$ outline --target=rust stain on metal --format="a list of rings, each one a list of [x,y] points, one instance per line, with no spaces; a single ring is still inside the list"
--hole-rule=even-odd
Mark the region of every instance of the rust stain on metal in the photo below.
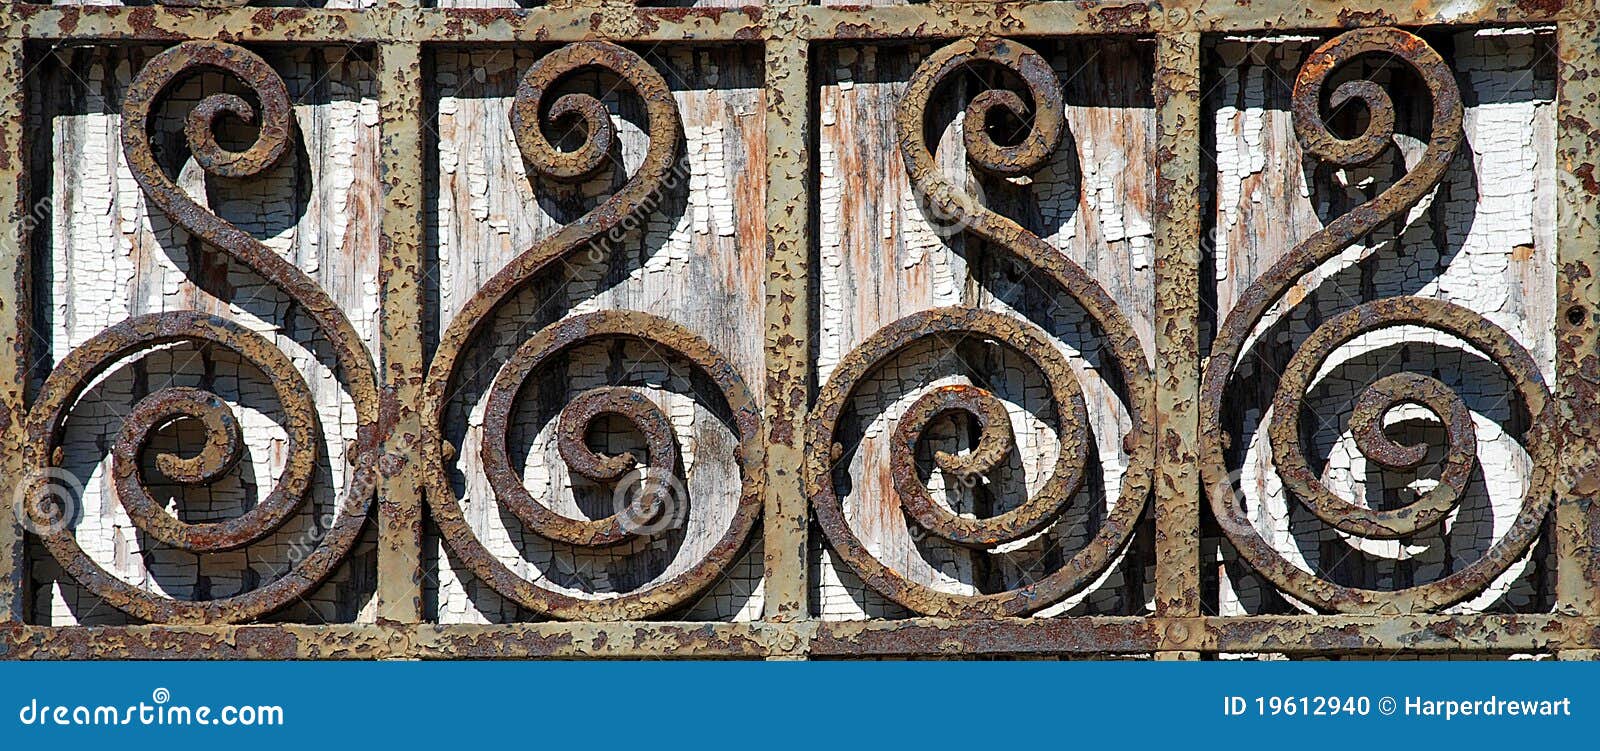
[[[1565,10],[1567,6],[1566,0],[1516,0],[1515,6],[1524,12],[1554,15]]]

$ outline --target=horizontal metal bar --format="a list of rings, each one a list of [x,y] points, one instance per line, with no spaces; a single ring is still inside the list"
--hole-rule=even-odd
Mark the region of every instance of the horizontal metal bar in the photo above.
[[[808,654],[813,657],[906,656],[957,656],[1004,655],[1135,654],[1155,651],[1159,642],[1159,626],[1156,620],[1132,617],[964,620],[936,619],[913,619],[894,621],[821,622]]]
[[[301,625],[74,627],[15,626],[0,628],[0,659],[29,660],[133,659],[270,660],[299,659],[340,660],[348,659],[561,658],[761,658],[785,652],[784,644],[798,645],[791,628],[774,628],[760,624],[648,623],[540,623],[497,626],[409,624],[317,626]]]
[[[760,38],[764,30],[761,8],[649,8],[576,6],[523,9],[437,9],[386,7],[367,9],[245,8],[206,9],[159,6],[9,6],[6,12],[13,19],[7,34],[33,39],[82,41],[105,40],[170,40],[211,39],[235,42],[286,42],[323,41],[344,43],[559,42],[601,38],[619,41],[746,41]]]
[[[0,659],[353,659],[722,658],[903,656],[907,657],[998,656],[1146,655],[1158,651],[1190,651],[1208,653],[1281,653],[1293,655],[1433,653],[1496,654],[1600,649],[1600,619],[1542,615],[1294,616],[1167,618],[1110,617],[970,620],[920,618],[895,621],[712,623],[658,622],[584,623],[551,622],[509,625],[410,624],[315,626],[303,625],[76,627],[0,626]]]
[[[348,43],[557,42],[601,38],[617,41],[754,41],[790,24],[779,24],[780,14],[756,6],[729,8],[640,7],[621,5],[569,5],[528,8],[416,8],[389,6],[367,9],[319,9],[296,7],[199,8],[160,6],[84,6],[20,4],[3,7],[9,37],[68,41],[213,39],[262,43],[317,40]],[[939,2],[899,6],[806,6],[782,12],[793,20],[793,35],[805,40],[926,39],[992,34],[1014,36],[1134,34],[1146,35],[1171,31],[1238,32],[1264,30],[1290,31],[1389,25],[1413,26],[1545,23],[1598,17],[1593,3],[1550,0],[1396,3],[1373,0],[1304,3],[1270,0],[1241,3],[1169,3],[1163,8],[1140,3],[1010,2]]]
[[[1197,31],[1224,32],[1267,30],[1306,30],[1385,26],[1482,25],[1549,23],[1579,17],[1593,17],[1596,10],[1593,0],[1434,0],[1422,2],[1395,2],[1391,0],[1244,0],[1240,2],[1199,2],[1192,0],[1180,4],[1187,19],[1168,19],[1191,22]]]
[[[1594,644],[1600,628],[1600,620],[1547,614],[1527,615],[1471,615],[1337,616],[1286,616],[1204,619],[1200,638],[1192,647],[1207,652],[1278,652],[1297,655],[1321,655],[1341,653],[1536,653],[1573,646]]]

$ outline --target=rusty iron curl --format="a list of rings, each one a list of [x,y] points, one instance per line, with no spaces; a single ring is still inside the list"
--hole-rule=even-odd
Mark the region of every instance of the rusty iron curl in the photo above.
[[[446,544],[469,569],[502,595],[541,615],[570,620],[627,620],[653,617],[679,607],[719,579],[743,548],[760,516],[765,461],[759,406],[732,364],[706,340],[669,320],[637,311],[608,311],[571,317],[550,325],[525,341],[501,367],[489,391],[480,454],[496,500],[508,507],[531,532],[553,542],[584,549],[624,545],[650,532],[642,530],[674,500],[667,480],[678,467],[678,446],[668,416],[641,392],[622,386],[584,391],[562,409],[556,433],[557,450],[573,474],[599,483],[616,483],[640,461],[631,454],[604,457],[591,451],[584,441],[595,420],[610,414],[632,423],[646,438],[645,487],[627,508],[600,520],[571,519],[533,499],[507,454],[507,435],[517,399],[530,379],[554,357],[588,342],[633,338],[686,360],[714,383],[730,410],[739,441],[736,457],[742,479],[738,504],[726,529],[706,553],[683,572],[633,591],[610,596],[574,596],[523,578],[483,545],[465,518],[445,465],[454,452],[443,435],[445,407],[463,354],[503,302],[560,259],[585,248],[602,249],[605,235],[654,205],[651,197],[664,188],[683,140],[678,108],[664,79],[642,56],[605,41],[566,45],[538,61],[520,80],[509,118],[523,159],[541,175],[570,183],[591,178],[609,165],[617,133],[605,105],[590,94],[572,93],[547,101],[552,90],[578,72],[596,70],[619,76],[645,103],[649,144],[641,165],[620,189],[583,216],[527,249],[494,275],[463,306],[446,329],[424,382],[419,409],[424,421],[421,448],[428,506]],[[546,125],[577,121],[586,140],[573,150],[560,150],[545,136]]]
[[[104,570],[83,551],[70,527],[52,526],[43,541],[73,578],[117,608],[146,621],[162,623],[234,623],[252,620],[303,597],[344,559],[364,525],[373,493],[377,450],[378,397],[376,375],[362,340],[336,303],[311,277],[249,234],[196,203],[159,167],[149,134],[151,112],[172,85],[202,69],[216,69],[236,77],[253,91],[261,108],[255,142],[243,152],[219,146],[213,128],[222,116],[256,122],[257,109],[238,95],[216,94],[205,97],[186,115],[185,134],[193,158],[207,174],[233,178],[251,178],[279,161],[293,140],[293,120],[286,86],[266,61],[246,49],[219,42],[185,42],[156,55],[140,70],[126,93],[122,111],[122,147],[134,179],[155,206],[205,244],[246,265],[302,308],[326,337],[349,388],[362,426],[351,452],[349,480],[333,524],[311,553],[269,584],[236,595],[204,600],[173,600],[137,587]],[[178,420],[197,420],[205,429],[206,443],[192,458],[165,453],[156,456],[157,470],[179,484],[208,484],[229,473],[244,452],[239,424],[228,405],[219,396],[188,387],[161,388],[136,402],[112,446],[112,478],[120,500],[138,527],[165,544],[199,554],[238,549],[260,541],[282,526],[304,505],[323,438],[311,391],[291,360],[270,341],[227,319],[186,311],[137,316],[106,330],[70,352],[50,374],[29,413],[26,462],[32,473],[25,502],[29,512],[47,518],[59,511],[47,475],[59,465],[63,423],[79,397],[105,371],[136,356],[177,343],[218,346],[233,351],[271,378],[284,413],[288,436],[286,465],[269,494],[249,511],[226,521],[198,524],[183,522],[164,510],[146,487],[139,460],[154,432]]]
[[[1530,547],[1552,502],[1553,418],[1549,392],[1531,355],[1506,332],[1471,310],[1429,298],[1402,296],[1362,304],[1320,325],[1296,351],[1277,384],[1268,431],[1274,466],[1287,491],[1322,521],[1346,534],[1373,539],[1398,539],[1442,523],[1460,499],[1478,459],[1472,417],[1461,398],[1432,376],[1405,372],[1379,378],[1358,396],[1350,424],[1359,451],[1375,464],[1392,469],[1415,469],[1426,455],[1427,445],[1399,445],[1384,434],[1384,418],[1397,406],[1416,404],[1428,409],[1444,426],[1448,442],[1437,486],[1401,509],[1373,510],[1334,495],[1311,468],[1302,450],[1299,420],[1316,375],[1337,348],[1368,332],[1406,325],[1432,329],[1458,338],[1488,355],[1505,371],[1532,419],[1524,443],[1534,462],[1522,505],[1512,526],[1481,558],[1442,579],[1393,591],[1342,586],[1296,565],[1274,549],[1255,528],[1229,480],[1224,405],[1235,368],[1258,325],[1297,281],[1384,223],[1403,217],[1441,182],[1462,141],[1463,102],[1452,71],[1440,55],[1414,34],[1394,28],[1368,28],[1343,33],[1315,50],[1300,69],[1292,91],[1296,134],[1308,153],[1341,168],[1371,163],[1391,148],[1395,134],[1395,106],[1390,94],[1375,81],[1350,79],[1326,97],[1331,109],[1355,101],[1366,110],[1366,129],[1349,139],[1335,134],[1325,121],[1323,100],[1331,75],[1356,58],[1375,53],[1403,61],[1419,74],[1431,98],[1432,126],[1425,151],[1408,172],[1382,193],[1329,223],[1285,255],[1243,291],[1221,326],[1203,373],[1200,410],[1201,466],[1213,513],[1230,541],[1249,564],[1280,588],[1319,609],[1353,613],[1429,611],[1456,603],[1483,589]]]
[[[1151,418],[1155,387],[1142,346],[1129,318],[1091,275],[1044,240],[965,193],[940,172],[924,131],[929,104],[938,89],[958,72],[970,66],[992,66],[1011,71],[1021,78],[1032,103],[1009,89],[991,89],[978,93],[967,106],[963,140],[969,162],[982,172],[1002,178],[1026,175],[1038,170],[1060,145],[1065,130],[1065,103],[1058,77],[1041,55],[1011,39],[983,38],[958,41],[932,54],[913,75],[896,116],[899,147],[914,189],[927,196],[932,212],[961,218],[965,232],[1009,251],[1022,263],[1042,271],[1076,301],[1101,333],[1124,382],[1132,426],[1121,442],[1130,456],[1117,501],[1090,541],[1058,568],[1028,584],[999,593],[971,595],[943,591],[911,579],[878,560],[851,529],[833,479],[842,446],[836,443],[836,428],[855,390],[881,363],[915,343],[932,337],[973,336],[999,341],[1033,361],[1049,382],[1059,418],[1060,459],[1040,491],[1009,512],[985,519],[962,519],[934,501],[918,476],[913,455],[931,418],[954,411],[972,414],[984,429],[975,454],[962,458],[945,455],[934,460],[945,471],[972,473],[988,470],[1013,448],[1009,420],[996,396],[976,386],[946,387],[923,395],[899,421],[891,447],[891,471],[899,504],[916,524],[951,543],[986,550],[1036,534],[1058,520],[1083,483],[1088,441],[1088,419],[1078,378],[1048,333],[1021,319],[974,307],[945,308],[914,314],[886,326],[845,356],[822,389],[809,421],[805,487],[819,523],[835,551],[872,588],[913,611],[928,615],[976,618],[1024,615],[1049,606],[1091,584],[1125,547],[1149,500],[1155,464]],[[1015,144],[996,143],[986,126],[1002,112],[1033,123],[1028,132]]]

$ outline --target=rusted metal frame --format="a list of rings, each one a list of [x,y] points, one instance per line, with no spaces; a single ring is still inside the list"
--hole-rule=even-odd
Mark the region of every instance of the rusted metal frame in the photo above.
[[[378,93],[381,122],[380,175],[383,193],[382,229],[378,262],[381,294],[380,337],[381,416],[385,443],[379,466],[377,619],[381,622],[412,623],[422,621],[422,511],[424,503],[417,471],[420,460],[417,445],[421,431],[416,405],[425,368],[422,317],[424,309],[422,233],[423,190],[421,176],[424,147],[422,100],[424,93],[421,45],[413,43],[386,43],[378,49]]]
[[[1278,31],[1385,26],[1474,25],[1546,23],[1588,16],[1594,12],[1591,0],[1471,0],[1467,2],[1433,0],[1417,3],[1399,3],[1392,0],[1248,0],[1242,2],[1206,2],[1202,0],[1190,0],[1182,4],[1191,9],[1192,22],[1196,30],[1211,32],[1274,30]]]
[[[765,88],[767,161],[764,336],[766,381],[763,399],[767,457],[763,536],[765,620],[781,622],[805,620],[809,615],[807,570],[809,510],[800,472],[806,453],[804,425],[810,401],[812,373],[811,291],[812,117],[809,44],[796,34],[791,13],[783,13],[765,44]]]
[[[1193,629],[1195,646],[1205,652],[1303,655],[1425,653],[1501,654],[1550,652],[1592,655],[1600,643],[1600,619],[1547,614],[1528,615],[1298,616],[1175,619],[1127,617],[967,620],[920,618],[903,620],[790,623],[687,623],[683,622],[539,623],[499,625],[400,624],[80,627],[0,626],[0,659],[333,659],[746,658],[803,653],[815,658],[891,656],[1103,656],[1148,654],[1158,649],[1164,633],[1180,622]]]
[[[1438,487],[1423,499],[1391,512],[1376,512],[1332,494],[1310,469],[1301,451],[1297,422],[1313,376],[1334,351],[1365,332],[1413,324],[1456,336],[1487,355],[1506,373],[1531,421],[1523,443],[1532,458],[1528,486],[1515,521],[1482,557],[1442,578],[1410,587],[1383,591],[1342,585],[1293,564],[1264,540],[1235,499],[1224,449],[1230,427],[1221,415],[1236,364],[1243,355],[1251,332],[1300,278],[1382,224],[1404,214],[1438,184],[1462,143],[1463,103],[1453,71],[1437,51],[1416,35],[1392,27],[1348,31],[1321,45],[1301,67],[1292,90],[1295,133],[1308,154],[1323,164],[1346,166],[1368,163],[1390,148],[1395,129],[1395,106],[1388,92],[1372,81],[1355,80],[1325,92],[1331,75],[1350,60],[1368,53],[1383,52],[1413,68],[1428,88],[1433,108],[1426,152],[1407,173],[1370,200],[1327,223],[1250,282],[1222,319],[1201,379],[1199,463],[1213,516],[1242,559],[1279,589],[1321,609],[1355,614],[1431,612],[1462,600],[1486,586],[1526,551],[1540,532],[1549,509],[1556,462],[1557,413],[1537,363],[1512,336],[1476,312],[1434,298],[1398,295],[1364,303],[1321,323],[1296,350],[1276,387],[1269,430],[1274,466],[1291,494],[1326,523],[1353,536],[1387,540],[1441,522],[1460,497],[1460,468],[1475,462],[1470,420],[1457,395],[1430,378],[1382,379],[1368,386],[1352,419],[1358,447],[1367,458],[1386,467],[1402,467],[1416,458],[1369,426],[1398,401],[1426,403],[1449,432],[1449,458]],[[1331,132],[1325,119],[1324,94],[1333,107],[1346,100],[1360,101],[1369,113],[1364,131],[1346,138]]]
[[[26,41],[8,37],[0,48],[0,448],[0,476],[14,481],[22,476],[20,458],[27,439],[23,417],[26,413],[31,307],[28,282],[30,263],[28,236],[31,222],[36,220],[28,206],[28,150],[26,121]],[[16,495],[8,481],[0,495],[0,623],[21,623],[26,617],[26,538],[13,506]]]
[[[1597,627],[1595,620],[1545,615],[1508,615],[1437,616],[1424,615],[1399,617],[1311,616],[1268,616],[1245,618],[1143,619],[1134,617],[1120,618],[1006,619],[981,621],[922,619],[904,621],[822,622],[810,646],[812,657],[910,656],[943,657],[992,655],[1033,656],[1171,654],[1158,650],[1173,627],[1182,625],[1194,633],[1189,642],[1199,651],[1210,653],[1274,652],[1295,655],[1430,653],[1506,654],[1511,653],[1545,653],[1570,645],[1593,645]]]
[[[43,626],[0,627],[0,660],[212,660],[375,659],[403,656],[411,650],[404,631],[373,625],[304,626],[289,624],[268,625],[212,626],[47,627]]]
[[[1595,643],[1593,623],[1577,619],[1543,621],[1538,617],[1499,618],[1494,616],[1462,617],[1419,616],[1399,619],[1362,619],[1346,617],[1327,617],[1300,619],[1264,618],[1238,619],[1157,619],[1151,622],[1158,628],[1150,635],[1122,641],[1107,639],[1094,651],[1144,651],[1170,644],[1170,626],[1180,624],[1196,625],[1204,635],[1200,646],[1208,650],[1249,651],[1323,652],[1350,649],[1390,649],[1389,644],[1400,643],[1424,650],[1503,649],[1507,651],[1530,651],[1556,644],[1584,645],[1566,652],[1571,655],[1592,654]],[[984,651],[984,624],[923,625],[903,628],[896,624],[869,624],[873,627],[857,633],[850,624],[822,624],[816,640],[824,645],[816,654],[828,654],[840,639],[850,639],[850,651],[880,645],[885,652],[904,652],[918,640],[946,639],[959,634],[954,643],[980,653]],[[179,638],[183,634],[201,634],[208,638],[219,638],[225,633],[248,641],[252,634],[266,639],[312,633],[322,638],[324,629],[283,626],[230,628],[213,633],[204,629],[154,628],[143,631],[155,638]],[[433,627],[440,643],[458,644],[457,639],[475,638],[484,655],[499,642],[513,635],[495,631],[493,627],[473,633],[477,627]],[[330,654],[334,644],[355,652],[363,638],[382,637],[393,646],[393,635],[406,632],[352,628],[327,633]],[[1121,624],[1100,619],[1059,619],[1060,625],[1048,640],[1057,651],[1073,642],[1065,633],[1072,628],[1105,627],[1097,636],[1105,636]],[[1571,155],[1580,160],[1592,160],[1595,150],[1586,135],[1576,135],[1564,115],[1562,130],[1562,160]],[[635,634],[650,638],[663,635],[668,624],[612,624],[597,633],[611,634],[634,626]],[[569,634],[589,630],[588,625],[562,624],[557,626],[522,629],[526,639],[538,640],[551,629]],[[1584,32],[1592,40],[1594,28],[1593,22],[1563,24],[1563,34]],[[880,627],[905,635],[906,643],[889,644],[876,634]],[[1592,234],[1593,198],[1586,189],[1582,206],[1591,210],[1585,216],[1586,232]],[[410,655],[420,649],[420,641],[407,642],[403,652]],[[1569,140],[1583,142],[1583,152],[1570,151],[1565,147]],[[91,629],[31,629],[54,633],[95,631]],[[278,653],[283,656],[315,656],[309,649],[297,647],[293,655]],[[0,165],[0,190],[11,188],[2,178],[10,172]],[[0,256],[0,263],[14,263],[25,259],[25,253],[17,259]],[[569,655],[596,656],[576,649]],[[1111,649],[1132,644],[1134,648],[1127,650]],[[7,47],[20,51],[20,41]],[[1563,211],[1568,211],[1569,201],[1562,200]],[[1592,558],[1585,571],[1593,572]],[[1593,607],[1583,612],[1593,615]],[[1563,284],[1570,281],[1563,273]],[[1563,567],[1570,562],[1563,556]],[[769,194],[775,207],[779,203]],[[109,648],[101,654],[112,654]],[[25,175],[18,170],[19,180]]]
[[[227,626],[223,627],[0,627],[0,660],[84,660],[91,659],[232,660],[515,659],[663,659],[762,658],[793,628],[778,630],[757,623],[737,624],[620,622],[616,623],[539,623],[496,626],[413,624]]]
[[[1167,32],[1309,31],[1367,26],[1484,25],[1522,25],[1596,16],[1591,0],[1573,2],[1533,0],[1514,3],[1486,0],[1467,5],[1438,0],[1420,5],[1398,4],[1384,0],[1337,1],[1257,0],[1254,4],[1197,0],[1151,5],[1140,3],[1075,3],[1046,0],[1042,2],[1002,3],[947,0],[904,6],[812,6],[800,10],[806,35],[815,40],[906,39],[991,35],[1000,36],[1044,36],[1124,34],[1155,34]]]
[[[627,4],[571,4],[520,9],[421,8],[390,4],[361,9],[327,9],[276,7],[192,8],[161,6],[4,5],[0,11],[14,18],[12,32],[21,37],[80,40],[163,40],[218,39],[241,43],[319,40],[353,43],[402,42],[555,42],[603,39],[620,42],[721,41],[757,41],[763,36],[765,12],[760,7],[720,8],[635,7]]]
[[[458,454],[442,435],[445,404],[463,354],[503,303],[555,263],[584,249],[606,251],[606,238],[634,218],[654,211],[656,194],[666,188],[684,139],[678,106],[658,68],[637,53],[610,42],[590,41],[566,45],[544,56],[523,74],[509,115],[514,139],[525,162],[547,179],[581,181],[605,170],[618,134],[605,105],[592,94],[555,94],[560,83],[574,72],[600,67],[620,77],[647,108],[648,149],[639,166],[612,195],[554,234],[535,241],[479,287],[444,329],[417,399],[423,433],[419,446],[429,512],[446,546],[487,585],[531,611],[554,618],[578,621],[640,620],[672,612],[721,579],[748,542],[765,503],[765,447],[762,409],[741,375],[715,346],[679,324],[641,311],[607,310],[565,318],[538,331],[504,361],[489,391],[480,448],[496,500],[518,514],[530,532],[547,539],[590,547],[611,545],[633,535],[646,536],[668,531],[650,519],[633,519],[625,531],[620,517],[593,524],[552,513],[530,499],[504,453],[512,405],[524,384],[542,366],[570,349],[595,341],[635,340],[688,362],[720,395],[740,440],[733,457],[742,478],[738,504],[725,532],[691,567],[649,587],[608,598],[579,598],[524,577],[491,553],[466,520],[446,469]],[[597,479],[621,472],[582,446],[582,436],[600,414],[623,415],[645,434],[655,453],[676,449],[669,421],[626,389],[590,389],[564,407],[557,438],[563,458],[576,473]],[[559,148],[546,136],[547,123],[575,117],[584,124],[585,141],[570,150]],[[645,476],[629,483],[636,490],[654,487],[676,494],[673,478]],[[659,456],[650,458],[654,470],[667,469]],[[694,501],[679,495],[679,510]]]
[[[518,9],[426,9],[397,15],[392,32],[425,42],[502,42],[525,41],[555,42],[600,39],[618,42],[678,42],[701,41],[754,42],[762,39],[775,12],[771,4],[766,8],[755,6],[738,8],[640,7],[617,0]]]
[[[416,7],[413,0],[389,0],[378,7],[361,9],[258,7],[202,8],[167,6],[86,6],[7,4],[3,10],[16,21],[11,33],[28,38],[169,40],[211,38],[242,42],[289,41],[319,39],[353,42],[453,42],[570,41],[599,38],[617,41],[748,41],[762,38],[771,27],[793,22],[793,34],[808,40],[917,38],[995,35],[1149,34],[1189,29],[1205,32],[1286,31],[1392,25],[1530,24],[1596,18],[1591,0],[1480,0],[1470,5],[1441,1],[1399,7],[1385,0],[1295,2],[1262,0],[1249,4],[1190,1],[1153,6],[1144,3],[1010,2],[962,2],[947,0],[907,6],[806,6],[782,4],[733,8],[638,7],[612,0],[556,4],[532,8],[481,9]]]
[[[141,6],[107,6],[8,4],[4,11],[13,19],[11,33],[24,38],[78,40],[166,40],[217,39],[242,43],[305,40],[352,42],[374,41],[395,36],[389,33],[396,12],[388,8],[348,9],[270,8],[253,7],[201,8],[153,5]]]
[[[704,659],[727,658],[760,659],[780,649],[780,645],[798,643],[802,627],[790,625],[649,622],[581,623],[548,622],[510,625],[364,624],[311,626],[288,624],[209,627],[148,626],[95,627],[0,626],[0,660],[77,660],[100,659],[232,660],[515,659]]]
[[[288,296],[322,333],[354,399],[359,427],[350,447],[350,472],[338,515],[312,549],[281,577],[246,593],[204,600],[170,600],[113,576],[84,552],[70,527],[55,523],[66,513],[53,474],[58,471],[63,424],[82,392],[101,374],[134,356],[174,342],[205,342],[233,351],[272,378],[288,431],[285,468],[270,493],[245,515],[216,524],[189,524],[162,513],[146,491],[136,461],[156,426],[175,417],[193,418],[208,426],[208,444],[196,461],[169,456],[164,465],[178,471],[175,480],[191,484],[214,482],[238,457],[237,425],[221,400],[196,389],[167,387],[141,398],[115,440],[112,470],[121,499],[140,527],[175,547],[199,553],[240,548],[268,535],[304,504],[311,471],[319,451],[321,427],[304,378],[275,343],[233,321],[190,310],[139,315],[109,327],[60,358],[24,414],[15,415],[23,432],[15,496],[39,537],[68,575],[113,606],[145,621],[188,624],[245,622],[278,609],[318,584],[345,558],[365,524],[373,492],[378,448],[379,399],[376,375],[363,339],[337,304],[315,280],[259,240],[193,201],[157,164],[148,127],[151,113],[173,83],[197,68],[222,69],[256,94],[261,119],[255,140],[242,152],[219,147],[212,128],[223,113],[249,120],[258,108],[232,94],[212,94],[196,103],[186,120],[185,135],[194,161],[209,174],[233,178],[253,177],[280,159],[295,136],[286,84],[263,58],[241,47],[217,42],[185,42],[156,55],[135,76],[122,100],[121,137],[126,164],[151,205],[210,247],[247,266]],[[12,133],[26,133],[20,122]]]
[[[1557,183],[1558,229],[1557,237],[1556,396],[1562,422],[1559,453],[1562,464],[1556,489],[1555,528],[1557,614],[1588,616],[1600,615],[1600,477],[1600,416],[1594,408],[1600,401],[1600,278],[1600,181],[1595,168],[1600,162],[1600,107],[1600,23],[1591,20],[1562,23],[1558,26]],[[1593,652],[1563,654],[1567,657],[1592,659]]]
[[[1398,653],[1545,654],[1571,646],[1592,648],[1600,634],[1600,620],[1553,614],[1508,614],[1440,615],[1418,614],[1401,616],[1259,616],[1232,618],[1209,617],[1198,620],[1203,635],[1199,647],[1206,652],[1229,653],[1252,652],[1276,652],[1294,655],[1371,654],[1387,657]]]
[[[833,467],[845,449],[836,440],[839,426],[856,390],[886,359],[929,337],[979,337],[999,343],[1030,361],[1047,383],[1059,421],[1059,462],[1048,480],[1010,513],[978,520],[960,520],[935,507],[917,478],[911,456],[927,419],[951,410],[969,412],[992,427],[1003,421],[983,417],[993,396],[977,386],[955,393],[935,389],[898,420],[890,468],[902,506],[924,531],[958,545],[987,549],[1023,537],[1051,522],[1075,493],[1087,461],[1087,414],[1078,377],[1044,330],[1024,319],[968,304],[924,310],[885,325],[845,354],[822,386],[807,422],[806,490],[818,522],[833,550],[868,586],[914,612],[935,617],[984,618],[1019,616],[1039,611],[1086,587],[1105,571],[1132,536],[1149,500],[1156,461],[1153,429],[1154,387],[1147,355],[1127,314],[1090,273],[1029,230],[991,209],[943,174],[925,131],[927,113],[940,84],[974,65],[998,66],[1016,73],[1032,102],[1033,123],[1015,142],[998,143],[988,129],[975,126],[1000,111],[1019,116],[1029,109],[1018,92],[991,88],[975,95],[968,104],[962,133],[968,163],[975,169],[996,176],[1028,175],[1038,170],[1057,149],[1065,132],[1065,105],[1059,77],[1040,54],[1014,39],[983,37],[948,43],[921,62],[897,105],[896,134],[909,181],[942,215],[964,217],[963,232],[1005,250],[1025,265],[1041,272],[1075,300],[1099,329],[1125,389],[1131,425],[1119,440],[1129,456],[1116,503],[1089,541],[1048,574],[1004,590],[977,594],[947,592],[907,577],[877,557],[846,518]],[[998,449],[1010,442],[990,428],[983,441]],[[972,458],[976,470],[989,450]]]
[[[1155,616],[1184,618],[1200,615],[1200,482],[1195,460],[1198,437],[1199,347],[1198,341],[1200,254],[1200,35],[1197,31],[1162,34],[1157,38],[1154,88],[1157,114],[1155,314],[1157,468],[1154,489],[1155,553]],[[1161,633],[1163,648],[1157,658],[1196,659],[1199,653],[1189,648],[1195,634],[1180,620]]]
[[[813,658],[877,656],[1039,656],[1164,654],[1165,634],[1181,624],[1193,634],[1187,642],[1196,651],[1211,653],[1271,652],[1297,655],[1427,653],[1546,653],[1568,646],[1586,647],[1595,643],[1600,620],[1541,614],[1534,615],[1266,616],[1243,618],[1206,617],[1182,619],[1123,617],[963,620],[920,618],[897,621],[820,622],[809,649]]]
[[[921,618],[889,621],[820,622],[809,647],[812,658],[842,658],[888,656],[917,657],[1040,656],[1147,655],[1159,646],[1161,624],[1155,620],[1136,616],[1030,619],[1026,618],[966,619]]]
[[[911,5],[843,6],[810,5],[794,10],[800,22],[799,33],[814,41],[893,40],[926,40],[942,38],[1101,35],[1115,34],[1148,35],[1164,27],[1164,15],[1141,4],[1111,5],[1096,3],[1058,2],[1001,3],[956,1],[923,3]]]

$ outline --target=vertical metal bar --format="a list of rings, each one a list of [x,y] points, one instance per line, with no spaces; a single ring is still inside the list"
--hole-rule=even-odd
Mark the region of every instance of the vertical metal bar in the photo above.
[[[765,418],[767,451],[767,496],[764,508],[765,612],[767,620],[792,621],[807,618],[806,550],[809,509],[798,470],[804,464],[804,423],[808,402],[810,363],[809,220],[810,208],[809,171],[810,107],[808,42],[794,30],[795,15],[786,7],[768,40],[765,53],[767,170],[766,303],[765,349],[766,353]]]
[[[21,475],[16,463],[26,438],[22,425],[26,402],[30,323],[28,229],[31,214],[26,204],[28,172],[27,158],[25,42],[6,34],[0,41],[0,154],[0,223],[0,318],[0,426],[3,431],[4,458],[0,460],[0,471],[8,481],[0,486],[0,623],[21,623],[25,617],[25,537],[14,508]],[[9,17],[0,21],[9,33]]]
[[[1600,102],[1600,24],[1589,20],[1560,23],[1557,36],[1559,62],[1557,159],[1558,179],[1557,287],[1556,326],[1557,357],[1556,390],[1562,425],[1555,519],[1555,549],[1557,557],[1557,613],[1575,616],[1600,616],[1600,520],[1595,498],[1600,494],[1600,418],[1593,406],[1600,401],[1600,365],[1595,364],[1600,343],[1600,278],[1600,178],[1595,169],[1600,160],[1600,132],[1596,128],[1596,102]]]
[[[1199,212],[1200,34],[1184,31],[1159,35],[1157,42],[1154,89],[1157,115],[1157,174],[1155,347],[1157,460],[1155,491],[1155,613],[1160,618],[1193,618],[1199,616],[1199,566],[1200,482],[1197,468],[1199,365],[1198,341],[1200,236]],[[1181,648],[1201,636],[1196,626],[1176,621],[1163,629],[1163,643],[1178,650],[1158,653],[1158,658],[1178,659],[1199,657]]]
[[[421,175],[423,148],[421,47],[415,43],[386,43],[379,50],[379,106],[382,126],[380,171],[383,191],[383,214],[379,264],[381,303],[382,418],[388,431],[382,460],[379,499],[378,621],[414,624],[422,619],[421,483],[414,470],[420,463],[416,444],[421,430],[415,404],[424,374],[421,219],[422,201]]]

